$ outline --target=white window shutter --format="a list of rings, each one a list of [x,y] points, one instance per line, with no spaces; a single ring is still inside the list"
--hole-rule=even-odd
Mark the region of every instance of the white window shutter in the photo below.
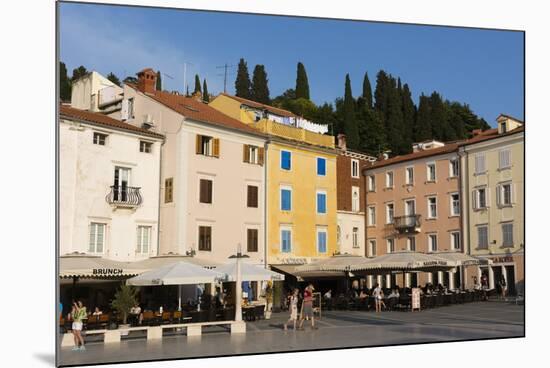
[[[121,120],[126,120],[128,119],[128,115],[129,109],[128,99],[124,99],[122,100],[121,113]]]
[[[496,190],[496,194],[497,206],[499,206],[500,207],[502,203],[501,200],[502,202],[501,196],[502,198],[502,187],[501,185],[497,185]]]
[[[486,207],[490,207],[491,205],[491,192],[487,187],[485,191],[486,195]]]
[[[478,209],[477,196],[478,195],[477,190],[473,190],[475,191],[472,191],[472,203],[473,209]]]
[[[512,183],[510,184],[511,188],[511,198],[512,204],[515,204],[516,202],[516,187],[514,183]]]

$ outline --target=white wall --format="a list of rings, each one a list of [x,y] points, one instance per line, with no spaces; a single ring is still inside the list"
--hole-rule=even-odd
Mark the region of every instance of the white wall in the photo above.
[[[98,104],[98,91],[106,87],[114,86],[116,85],[95,71],[91,71],[88,75],[77,80],[72,84],[71,101],[71,106],[75,108],[93,111],[99,111]]]
[[[337,214],[337,221],[340,232],[340,237],[338,247],[340,254],[346,253],[359,256],[365,256],[365,214],[363,213],[357,214],[340,211]],[[358,227],[358,248],[353,248],[353,228]]]
[[[154,140],[152,153],[139,153],[139,136],[132,134],[83,124],[79,126],[62,119],[60,126],[60,255],[73,252],[87,252],[89,241],[89,230],[91,222],[107,223],[103,257],[123,261],[134,261],[156,254],[157,244],[159,159],[160,149],[160,140]],[[137,209],[129,209],[115,208],[106,202],[105,198],[114,182],[114,166],[127,167],[131,169],[130,186],[141,187],[142,203]],[[135,249],[137,241],[136,230],[138,225],[152,226],[150,251],[148,255],[136,255]],[[93,134],[94,130],[108,134],[106,147],[93,144]],[[152,140],[148,136],[140,139]]]

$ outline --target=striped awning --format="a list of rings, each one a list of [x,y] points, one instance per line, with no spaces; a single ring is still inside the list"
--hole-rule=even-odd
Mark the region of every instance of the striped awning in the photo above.
[[[59,278],[86,278],[109,279],[123,277],[129,277],[137,275],[144,271],[133,267],[130,262],[120,262],[103,258],[98,256],[76,253],[61,256],[59,259]]]

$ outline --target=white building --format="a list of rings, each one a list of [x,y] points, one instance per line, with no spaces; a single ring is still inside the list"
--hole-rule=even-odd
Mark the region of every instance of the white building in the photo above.
[[[95,71],[92,71],[72,82],[71,107],[84,110],[95,112],[111,113],[115,111],[120,110],[122,98],[122,88],[118,86],[100,74]]]
[[[158,254],[158,240],[160,152],[163,136],[122,122],[96,112],[85,111],[66,106],[60,106],[59,129],[59,167],[60,213],[59,252],[61,256],[77,252],[117,261],[130,262],[144,259]]]
[[[171,253],[193,255],[197,258],[219,263],[226,263],[229,256],[236,253],[239,243],[242,251],[250,257],[250,261],[257,264],[265,264],[265,219],[264,202],[265,175],[264,154],[265,136],[255,130],[209,106],[198,98],[186,97],[173,93],[155,91],[156,73],[151,69],[146,69],[138,73],[138,85],[124,84],[122,109],[112,115],[136,127],[144,127],[163,134],[167,139],[162,148],[160,223],[160,254]]]

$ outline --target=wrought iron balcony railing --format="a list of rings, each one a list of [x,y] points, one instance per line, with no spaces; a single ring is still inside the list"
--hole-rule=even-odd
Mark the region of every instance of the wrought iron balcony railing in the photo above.
[[[421,223],[420,222],[420,215],[416,214],[412,214],[414,215],[410,215],[400,216],[394,217],[393,225],[395,229],[401,232],[415,232],[419,231]]]
[[[106,200],[109,204],[120,207],[136,207],[140,206],[142,202],[142,198],[139,187],[117,186],[110,186],[110,192],[106,195]]]

